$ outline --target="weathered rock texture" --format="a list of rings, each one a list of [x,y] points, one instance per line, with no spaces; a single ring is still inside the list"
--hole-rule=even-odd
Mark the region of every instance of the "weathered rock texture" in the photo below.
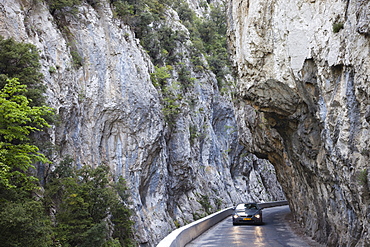
[[[1,0],[0,5],[0,35],[36,45],[40,49],[42,68],[48,90],[47,94],[50,105],[55,108],[61,121],[48,132],[57,151],[52,158],[56,164],[67,155],[75,159],[78,166],[108,164],[115,178],[122,176],[126,179],[131,193],[132,206],[135,213],[135,233],[140,246],[151,246],[158,242],[178,225],[185,224],[207,213],[243,201],[253,200],[260,201],[281,200],[284,196],[275,178],[275,171],[270,163],[249,154],[245,147],[240,145],[234,109],[230,96],[220,94],[214,74],[208,70],[197,72],[190,68],[191,77],[196,78],[194,85],[183,97],[181,111],[171,124],[166,122],[163,114],[162,95],[153,85],[149,74],[154,71],[154,66],[128,26],[113,16],[109,1],[102,1],[94,8],[85,2],[78,8],[77,14],[66,14],[57,22],[49,12],[43,1],[11,0]],[[174,28],[186,29],[169,9],[169,22]],[[188,47],[177,43],[177,48],[186,55]],[[78,67],[75,60],[80,57],[82,66]],[[80,55],[73,59],[71,55],[72,50]],[[184,45],[190,42],[189,37],[185,37]],[[188,64],[188,58],[181,62]],[[56,23],[63,24],[60,28]]]
[[[370,131],[369,111],[370,99],[370,86],[369,82],[370,68],[370,39],[369,35],[370,5],[368,1],[317,1],[231,0],[229,7],[229,38],[232,57],[238,76],[238,85],[240,102],[237,113],[241,128],[241,138],[250,151],[261,157],[268,158],[275,166],[278,178],[288,199],[295,218],[306,228],[306,233],[328,246],[370,246],[370,197],[369,193]]]

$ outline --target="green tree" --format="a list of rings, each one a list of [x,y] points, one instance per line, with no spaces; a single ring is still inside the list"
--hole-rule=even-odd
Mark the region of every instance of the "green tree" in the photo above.
[[[224,79],[226,74],[230,73],[229,69],[230,65],[228,53],[227,49],[227,45],[226,32],[227,28],[225,18],[226,20],[226,6],[224,2],[220,4],[215,6],[211,5],[211,11],[209,17],[201,21],[195,22],[201,39],[204,45],[207,60],[211,70],[215,73],[219,84],[220,89],[223,85],[222,82]]]
[[[29,105],[30,101],[22,94],[27,91],[25,85],[21,85],[17,79],[8,79],[7,82],[0,91],[0,234],[0,243],[4,246],[50,246],[52,233],[51,228],[50,221],[45,213],[41,202],[32,195],[38,187],[37,180],[31,173],[34,167],[33,162],[49,162],[47,158],[39,152],[37,146],[30,144],[29,134],[38,131],[42,128],[50,126],[42,116],[49,113],[52,109],[45,107],[32,107]]]
[[[7,79],[18,78],[21,83],[27,86],[27,91],[23,92],[27,98],[31,100],[30,105],[33,106],[39,106],[44,104],[45,100],[43,94],[47,88],[42,83],[43,75],[40,71],[41,67],[39,60],[40,58],[37,49],[34,45],[17,42],[12,38],[6,40],[0,35],[0,89],[4,87],[7,82]]]
[[[6,84],[0,91],[0,174],[1,178],[0,186],[5,189],[11,189],[31,191],[35,189],[37,179],[33,176],[27,174],[34,167],[32,163],[37,162],[49,163],[48,159],[40,153],[37,146],[30,144],[30,140],[29,136],[32,132],[36,132],[49,125],[43,117],[52,113],[52,109],[44,106],[38,107],[35,106],[31,107],[30,102],[23,93],[27,92],[26,86],[19,83],[17,79],[8,79]]]
[[[173,71],[173,67],[169,65],[161,67],[155,66],[155,72],[150,74],[153,85],[158,88],[162,88],[166,85],[167,79],[171,78],[171,74],[169,73],[172,69]]]
[[[80,5],[82,1],[83,0],[46,0],[46,2],[49,6],[50,11],[53,15],[58,11],[63,11],[72,13],[76,13],[77,11],[77,10],[76,6]],[[95,4],[93,1],[92,2]]]
[[[101,246],[110,242],[114,242],[114,238],[118,238],[122,246],[130,246],[132,243],[132,222],[130,219],[131,213],[129,209],[125,206],[124,201],[119,199],[117,191],[109,179],[109,168],[106,166],[99,166],[94,169],[88,166],[77,169],[73,164],[73,160],[68,158],[61,162],[52,174],[49,182],[46,187],[46,197],[47,207],[54,207],[57,209],[56,214],[56,228],[55,230],[57,242],[63,246]],[[114,226],[113,238],[109,236],[109,222]],[[120,193],[125,193],[121,190]]]
[[[48,217],[45,213],[42,203],[31,198],[20,197],[17,201],[7,201],[2,199],[0,205],[0,246],[12,246],[16,247],[20,246],[39,247],[49,247],[52,243],[52,232],[51,223]]]

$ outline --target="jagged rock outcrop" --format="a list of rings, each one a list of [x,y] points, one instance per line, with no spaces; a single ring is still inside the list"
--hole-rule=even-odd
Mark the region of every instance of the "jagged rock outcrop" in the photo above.
[[[49,11],[44,1],[5,0],[0,3],[0,35],[36,45],[40,51],[42,68],[47,88],[48,103],[55,108],[60,120],[48,133],[56,151],[51,158],[56,164],[67,156],[73,158],[78,166],[108,164],[115,178],[122,176],[126,179],[130,192],[134,217],[136,238],[140,246],[152,246],[177,226],[190,222],[209,212],[243,201],[251,200],[262,201],[279,200],[285,198],[275,178],[275,171],[271,164],[248,153],[247,149],[239,143],[235,112],[229,93],[223,94],[219,92],[215,75],[208,69],[200,71],[190,67],[189,57],[181,61],[188,65],[190,76],[195,79],[193,87],[184,94],[180,113],[169,123],[163,112],[163,96],[158,88],[153,86],[150,75],[154,70],[154,66],[132,31],[123,21],[114,17],[109,1],[102,1],[93,7],[83,0],[76,13],[59,15],[57,20]],[[173,10],[168,9],[168,21],[172,28],[186,30]],[[188,53],[189,36],[185,36],[183,43],[176,44],[178,50],[184,54]],[[197,1],[192,1],[199,15],[206,6],[201,7]]]
[[[370,205],[369,168],[370,154],[369,150],[370,138],[369,112],[370,98],[369,74],[370,70],[369,10],[370,6],[368,1],[273,1],[231,0],[229,7],[229,37],[232,60],[238,75],[239,105],[237,112],[241,128],[241,138],[250,151],[261,157],[269,159],[275,166],[278,178],[288,199],[296,220],[304,226],[307,234],[328,246],[370,246]]]

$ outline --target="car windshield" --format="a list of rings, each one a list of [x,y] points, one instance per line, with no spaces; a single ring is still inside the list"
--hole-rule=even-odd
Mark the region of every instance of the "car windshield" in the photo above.
[[[257,209],[257,206],[255,205],[247,205],[246,204],[245,209]]]
[[[250,203],[246,203],[248,204],[239,204],[236,208],[236,212],[244,212],[250,210],[257,210],[258,208],[256,204]]]

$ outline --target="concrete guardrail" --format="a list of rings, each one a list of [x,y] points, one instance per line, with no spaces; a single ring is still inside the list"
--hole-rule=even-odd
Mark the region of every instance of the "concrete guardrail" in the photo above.
[[[175,230],[162,240],[156,247],[183,247],[188,243],[219,222],[232,214],[234,210],[234,207],[231,207],[220,211],[198,220]],[[260,208],[266,208],[279,206],[288,205],[288,201],[275,201],[277,202],[259,203]]]

